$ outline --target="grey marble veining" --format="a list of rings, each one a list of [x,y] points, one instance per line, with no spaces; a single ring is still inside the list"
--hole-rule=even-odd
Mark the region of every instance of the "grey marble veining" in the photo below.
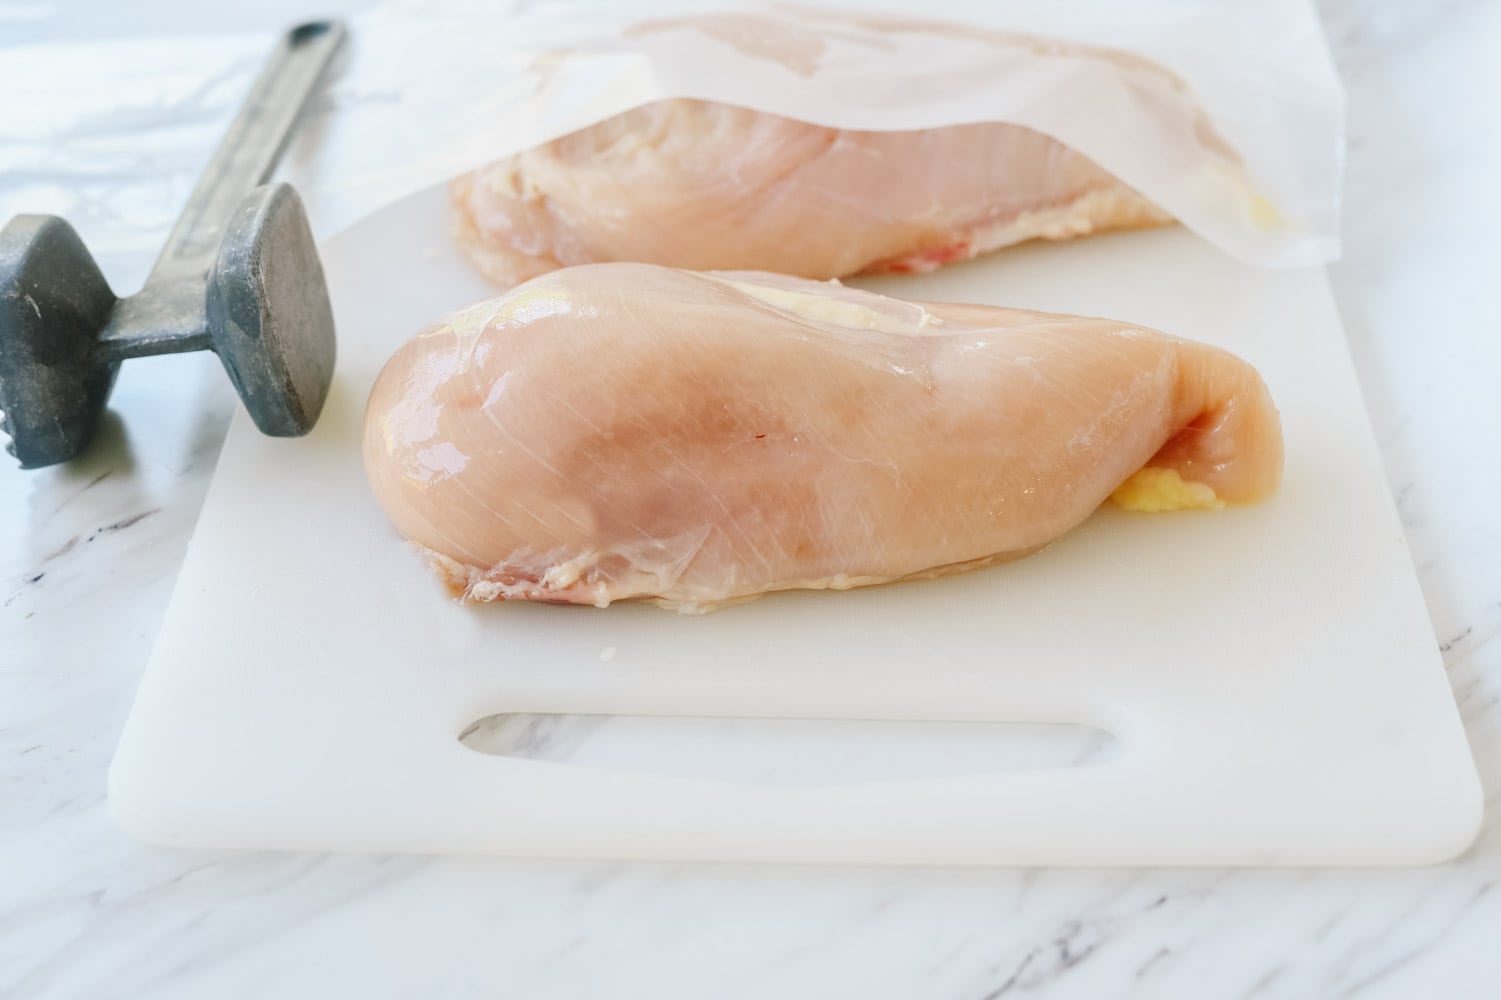
[[[1501,194],[1501,128],[1474,109],[1501,90],[1501,6],[1481,0],[1426,4],[1324,0],[1320,6],[1351,97],[1345,256],[1330,272],[1436,634],[1479,766],[1491,815],[1474,849],[1447,867],[1405,871],[966,871],[801,869],[156,851],[126,841],[104,815],[104,773],[183,555],[233,401],[211,357],[164,358],[127,365],[103,439],[76,467],[34,473],[0,472],[0,997],[584,996],[953,998],[1046,997],[1468,998],[1494,995],[1501,966],[1501,642],[1501,533],[1494,514],[1501,491],[1501,336]],[[138,280],[235,96],[230,66],[194,124],[155,137],[169,152],[151,160],[132,153],[124,118],[86,138],[100,153],[90,172],[16,173],[21,158],[0,120],[0,208],[67,209],[108,245],[104,266],[119,288]],[[157,0],[97,20],[91,37],[269,27],[286,18],[275,4],[223,20]],[[35,42],[66,37],[58,4],[0,0],[0,36]],[[226,61],[247,52],[220,38]],[[123,117],[140,99],[120,95]]]

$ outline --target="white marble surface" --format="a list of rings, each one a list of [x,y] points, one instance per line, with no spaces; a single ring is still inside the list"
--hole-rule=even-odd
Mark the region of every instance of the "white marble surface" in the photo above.
[[[126,367],[102,441],[73,467],[41,472],[0,471],[0,997],[517,996],[980,998],[1002,997],[1494,997],[1501,961],[1501,816],[1492,815],[1472,851],[1447,867],[1401,871],[969,871],[802,869],[183,852],[146,849],[120,836],[105,815],[105,772],[201,502],[232,400],[210,357],[138,361]],[[1501,88],[1501,6],[1481,0],[1434,4],[1326,0],[1320,5],[1351,96],[1346,257],[1331,274],[1435,628],[1494,815],[1501,795],[1501,535],[1496,523],[1501,435],[1501,291],[1500,132],[1488,107]],[[62,145],[92,152],[40,172],[16,101],[71,100],[66,93],[7,95],[0,123],[0,211],[65,210],[97,245],[117,289],[139,282],[195,156],[206,156],[253,43],[206,39],[178,49],[185,76],[219,81],[194,93],[195,115],[153,135],[154,162],[124,155],[163,94],[105,93],[90,133]],[[265,28],[285,20],[293,4],[268,3],[236,12],[159,0],[139,5],[94,5],[95,18],[69,23],[82,5],[0,0],[0,42],[25,43]]]

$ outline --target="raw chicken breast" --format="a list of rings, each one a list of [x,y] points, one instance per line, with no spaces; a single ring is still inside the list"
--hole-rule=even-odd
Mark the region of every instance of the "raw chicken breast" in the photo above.
[[[374,385],[366,416],[364,461],[376,496],[399,530],[428,551],[456,589],[471,600],[523,599],[600,605],[635,598],[692,611],[785,588],[846,588],[975,567],[1033,551],[1079,523],[1115,490],[1126,505],[1158,509],[1261,500],[1278,486],[1283,448],[1276,409],[1255,369],[1228,353],[1123,323],[973,305],[908,303],[840,286],[762,273],[695,273],[639,264],[604,264],[559,270],[436,324],[397,350]]]
[[[718,103],[681,99],[643,106],[464,176],[452,185],[460,241],[489,279],[507,286],[564,265],[625,260],[699,269],[761,269],[813,278],[833,278],[866,271],[923,271],[1033,238],[1063,239],[1114,228],[1152,226],[1172,221],[1163,212],[1080,154],[1033,130],[1009,124],[975,124],[908,132],[861,132],[827,128]]]

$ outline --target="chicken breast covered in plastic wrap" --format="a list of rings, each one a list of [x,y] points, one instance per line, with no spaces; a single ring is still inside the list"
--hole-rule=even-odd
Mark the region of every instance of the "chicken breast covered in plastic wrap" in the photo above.
[[[925,271],[1028,239],[1065,239],[1108,230],[1166,224],[1170,217],[1086,157],[1042,134],[1015,124],[985,123],[903,132],[837,130],[723,104],[677,98],[637,108],[461,177],[451,186],[460,242],[488,278],[506,287],[561,266],[610,261],[637,261],[697,269],[759,269],[819,279],[876,271]]]

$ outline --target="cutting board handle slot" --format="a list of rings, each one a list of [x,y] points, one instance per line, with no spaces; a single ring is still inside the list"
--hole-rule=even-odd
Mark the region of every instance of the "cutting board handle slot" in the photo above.
[[[1121,742],[1109,732],[1091,725],[960,721],[667,716],[541,713],[501,713],[478,718],[458,734],[459,741],[470,750],[497,757],[543,761],[619,771],[777,787],[811,787],[953,778],[1098,765],[1120,757]]]

